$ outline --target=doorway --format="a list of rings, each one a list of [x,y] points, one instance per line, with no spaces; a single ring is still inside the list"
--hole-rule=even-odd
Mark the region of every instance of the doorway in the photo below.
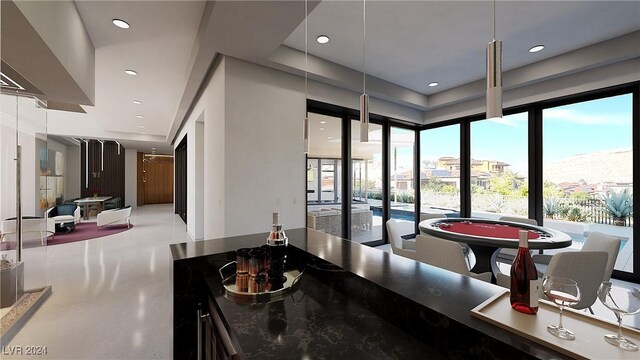
[[[185,136],[176,148],[175,151],[175,195],[175,214],[179,215],[186,224],[187,222],[187,136]]]
[[[164,155],[146,154],[138,153],[138,205],[172,203],[173,201],[174,161],[174,157],[170,155]]]

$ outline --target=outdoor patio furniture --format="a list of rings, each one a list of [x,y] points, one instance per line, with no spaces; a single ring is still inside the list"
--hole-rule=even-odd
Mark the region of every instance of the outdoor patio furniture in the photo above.
[[[74,229],[76,224],[80,222],[80,208],[74,204],[60,204],[48,209],[45,213],[45,217],[47,220],[47,230],[53,232],[63,231],[68,232]]]
[[[320,208],[320,209],[307,212],[307,226],[312,229],[324,231],[324,232],[338,236],[342,236],[342,212],[340,208]],[[353,207],[351,211],[352,217],[352,234],[355,234],[367,231],[371,231],[373,219],[373,211],[366,209]]]
[[[98,229],[105,226],[112,225],[122,224],[126,224],[129,229],[130,225],[131,207],[127,205],[127,207],[119,209],[107,210],[100,212],[97,216],[97,225]]]

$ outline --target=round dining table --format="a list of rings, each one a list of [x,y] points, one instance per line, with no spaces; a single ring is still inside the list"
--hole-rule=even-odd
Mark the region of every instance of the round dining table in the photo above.
[[[419,223],[420,232],[436,237],[467,244],[474,253],[476,260],[475,266],[470,270],[475,273],[492,272],[492,261],[495,261],[493,255],[499,248],[519,248],[519,230],[527,230],[529,235],[529,249],[552,249],[568,247],[572,244],[572,239],[568,234],[545,227],[514,222],[476,218],[437,218],[425,220]]]

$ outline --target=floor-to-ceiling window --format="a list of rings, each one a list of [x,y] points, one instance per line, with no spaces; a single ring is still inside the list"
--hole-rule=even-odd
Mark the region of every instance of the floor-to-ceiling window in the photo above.
[[[382,125],[371,123],[369,127],[369,140],[364,143],[360,141],[360,126],[358,121],[351,121],[351,150],[352,174],[351,240],[361,243],[382,240],[383,238],[382,232],[384,228],[382,213],[383,213],[383,184],[387,183],[383,180],[383,166],[382,162],[383,152],[383,129]]]
[[[306,167],[307,195],[307,226],[337,236],[342,236],[342,213],[341,204],[343,200],[342,195],[342,159],[342,118],[313,113],[309,113],[309,150]]]
[[[415,131],[410,129],[401,128],[392,126],[390,132],[390,176],[389,180],[390,186],[390,217],[394,219],[399,219],[411,221],[415,221],[415,214],[416,208],[415,201],[416,189],[415,187],[418,182],[415,178],[414,167],[415,169]]]
[[[623,240],[614,270],[633,272],[633,175],[633,94],[626,94],[543,109],[542,113],[543,125],[543,191],[544,225],[572,235],[574,248],[580,248],[589,232],[597,231],[618,236]]]
[[[471,154],[470,174],[471,194],[471,216],[477,217],[497,219],[504,215],[511,216],[528,217],[528,112],[524,112],[498,118],[471,122],[470,150]]]
[[[460,189],[461,184],[460,175],[460,124],[451,125],[420,131],[420,175],[421,213],[426,217],[456,213],[460,211]]]

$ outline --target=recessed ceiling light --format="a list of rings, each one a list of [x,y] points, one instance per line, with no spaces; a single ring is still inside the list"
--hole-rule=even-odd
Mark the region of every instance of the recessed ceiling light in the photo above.
[[[124,29],[128,29],[130,26],[126,21],[119,19],[113,19],[112,22],[114,25],[120,28]]]
[[[137,72],[133,70],[129,69],[125,70],[125,72],[126,74],[134,76],[137,75]]]
[[[329,42],[330,40],[328,36],[324,35],[321,35],[316,38],[317,42],[321,44],[325,44]]]
[[[325,129],[322,127],[320,127],[319,130],[322,131]]]
[[[320,124],[326,124],[326,121],[320,121]]]
[[[141,128],[141,129],[145,127],[142,125],[140,125],[139,128]]]
[[[533,53],[538,52],[544,49],[544,45],[538,45],[531,47],[529,50],[530,53]]]
[[[430,87],[434,87],[439,85],[439,83],[437,82],[431,82],[427,85]]]
[[[330,139],[334,138],[331,136],[326,137],[329,139]]]
[[[133,103],[138,105],[141,104],[142,104],[142,102],[138,100],[133,100]]]
[[[141,119],[144,117],[141,115],[136,115],[137,118]]]

